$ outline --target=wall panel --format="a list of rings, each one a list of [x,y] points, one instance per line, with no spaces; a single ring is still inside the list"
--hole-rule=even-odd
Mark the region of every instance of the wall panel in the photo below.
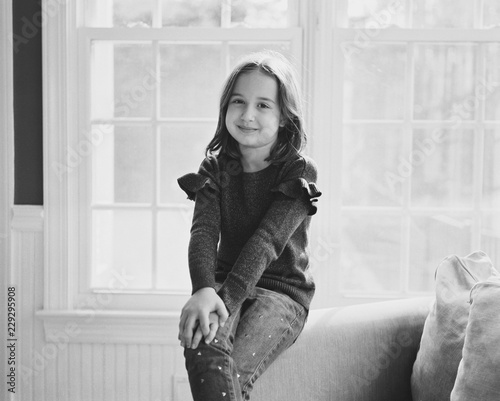
[[[43,206],[14,206],[14,215],[11,226],[12,238],[12,276],[17,289],[18,304],[19,361],[22,374],[18,375],[19,401],[116,401],[120,400],[141,401],[189,401],[185,395],[188,390],[182,353],[182,349],[171,340],[169,344],[152,344],[144,343],[144,339],[150,333],[138,331],[136,341],[130,340],[126,343],[111,343],[103,337],[102,342],[94,341],[92,343],[72,342],[66,334],[61,332],[51,332],[46,336],[42,317],[35,314],[43,308],[44,291],[43,272],[44,267],[43,236]],[[175,332],[176,326],[167,331]],[[142,323],[138,320],[137,327],[141,327]]]

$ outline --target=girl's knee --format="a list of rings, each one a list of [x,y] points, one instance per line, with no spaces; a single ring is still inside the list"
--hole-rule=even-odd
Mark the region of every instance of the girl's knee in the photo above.
[[[230,355],[232,350],[232,346],[225,341],[220,340],[216,337],[212,342],[208,344],[203,341],[200,343],[196,349],[185,348],[184,353],[186,360],[201,360],[212,357],[216,355]]]

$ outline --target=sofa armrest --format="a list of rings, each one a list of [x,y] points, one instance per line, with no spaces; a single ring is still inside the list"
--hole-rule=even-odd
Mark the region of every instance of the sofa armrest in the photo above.
[[[411,392],[410,379],[413,365],[420,342],[423,327],[432,299],[428,298],[414,298],[328,309],[312,310],[302,334],[294,345],[280,356],[269,368],[256,383],[252,396],[252,401],[289,401],[293,400],[308,401],[392,401],[411,401]]]

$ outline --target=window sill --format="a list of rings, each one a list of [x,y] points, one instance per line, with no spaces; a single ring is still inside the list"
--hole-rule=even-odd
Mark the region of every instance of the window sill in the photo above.
[[[123,311],[69,310],[44,310],[36,312],[36,317],[42,320],[44,328],[46,343],[74,343],[129,344],[149,344],[178,345],[178,313],[168,312],[146,311],[135,312]]]

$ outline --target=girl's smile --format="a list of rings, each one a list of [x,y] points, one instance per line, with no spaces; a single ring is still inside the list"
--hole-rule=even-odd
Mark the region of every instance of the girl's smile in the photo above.
[[[257,131],[257,128],[246,127],[241,125],[236,126],[243,132],[246,133],[251,133]]]
[[[282,126],[280,108],[278,98],[278,85],[276,79],[256,70],[241,74],[236,81],[229,103],[225,120],[227,129],[232,137],[238,142],[243,158],[251,152],[253,158],[257,155],[262,161],[268,157],[273,146],[278,138],[278,129]]]

